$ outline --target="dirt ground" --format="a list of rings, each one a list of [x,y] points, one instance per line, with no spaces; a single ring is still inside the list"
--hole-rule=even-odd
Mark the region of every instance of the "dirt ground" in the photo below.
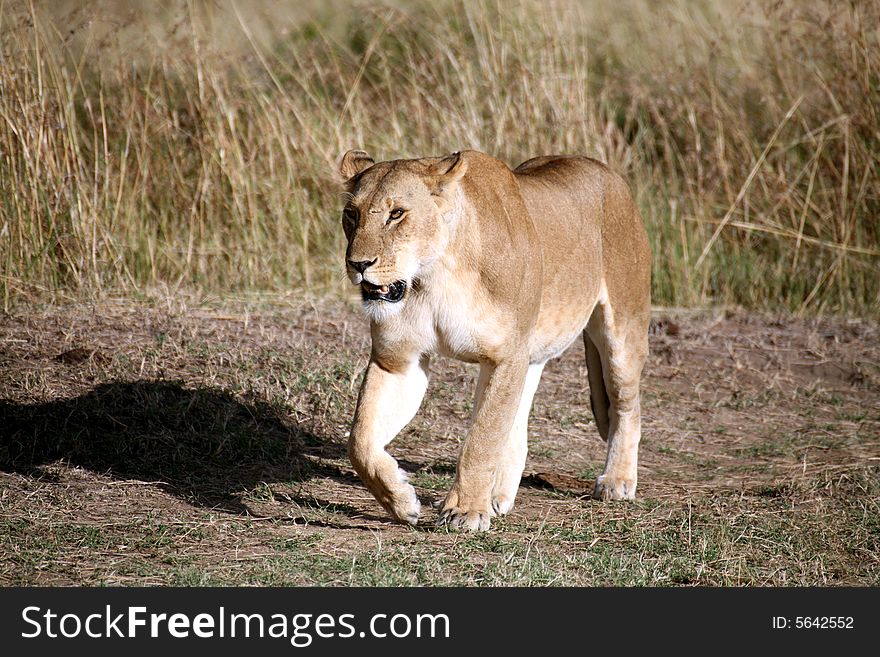
[[[530,457],[514,511],[482,536],[435,530],[431,502],[447,490],[467,423],[476,373],[473,367],[439,358],[431,364],[432,383],[419,415],[391,446],[426,503],[418,529],[394,525],[358,481],[345,456],[346,435],[369,347],[368,327],[351,303],[284,299],[220,301],[171,299],[37,306],[0,316],[0,584],[50,585],[257,584],[344,585],[878,585],[880,576],[880,328],[874,321],[756,316],[745,312],[656,310],[652,326],[651,355],[643,380],[643,423],[638,502],[605,504],[588,499],[593,480],[601,473],[605,451],[590,414],[582,344],[547,366],[530,421]]]

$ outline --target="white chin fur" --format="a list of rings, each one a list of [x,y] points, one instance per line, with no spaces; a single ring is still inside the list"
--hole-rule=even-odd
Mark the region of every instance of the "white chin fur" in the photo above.
[[[401,301],[394,303],[378,300],[366,300],[362,303],[364,311],[368,318],[374,321],[380,322],[394,316],[398,315],[407,301],[404,297]]]

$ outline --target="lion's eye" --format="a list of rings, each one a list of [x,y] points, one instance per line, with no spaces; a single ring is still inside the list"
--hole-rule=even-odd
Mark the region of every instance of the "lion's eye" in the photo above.
[[[401,208],[394,208],[389,214],[388,219],[386,223],[390,223],[391,222],[400,219],[403,215],[405,211]]]
[[[346,208],[343,212],[343,220],[351,225],[356,225],[358,218],[358,213],[356,209],[352,208]]]

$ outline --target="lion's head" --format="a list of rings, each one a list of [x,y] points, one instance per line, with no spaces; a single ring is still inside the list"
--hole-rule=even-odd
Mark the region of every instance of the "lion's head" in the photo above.
[[[418,279],[420,272],[442,255],[448,243],[454,212],[454,189],[468,167],[465,156],[459,152],[445,157],[402,160],[375,163],[364,151],[350,150],[341,159],[340,172],[346,181],[347,199],[342,215],[342,221],[347,240],[346,271],[352,283],[360,286],[365,307],[372,316],[381,317],[398,308]]]

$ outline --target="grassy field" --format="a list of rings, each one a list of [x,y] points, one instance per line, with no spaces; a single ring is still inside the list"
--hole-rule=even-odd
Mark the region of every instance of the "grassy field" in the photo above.
[[[301,2],[0,1],[0,585],[880,585],[880,37],[880,1],[637,0]],[[638,502],[602,505],[588,497],[606,455],[591,414],[581,345],[547,365],[530,424],[530,454],[515,510],[483,536],[435,531],[432,503],[448,489],[470,412],[475,371],[465,364],[436,360],[424,408],[390,449],[410,473],[426,510],[417,529],[394,525],[357,479],[345,455],[346,437],[369,348],[369,328],[346,293],[337,160],[351,146],[385,159],[481,149],[514,164],[539,153],[578,152],[606,161],[629,180],[646,222],[655,258],[650,360],[645,370]]]
[[[179,298],[158,305],[107,301],[95,306],[46,307],[8,314],[0,325],[0,584],[556,585],[880,585],[880,326],[861,320],[803,320],[729,313],[663,313],[655,320],[644,386],[639,501],[606,505],[588,499],[606,452],[590,414],[582,347],[547,365],[530,425],[530,457],[514,511],[483,536],[436,531],[430,502],[446,493],[466,426],[476,371],[471,366],[440,360],[433,364],[428,398],[416,420],[390,448],[412,476],[426,507],[418,529],[395,525],[358,481],[345,456],[346,435],[368,349],[368,329],[358,312],[342,304],[183,303]]]
[[[140,293],[151,287],[212,292],[307,289],[337,292],[343,286],[336,159],[345,149],[362,146],[381,159],[436,154],[467,148],[486,150],[513,165],[538,153],[578,152],[605,160],[629,179],[646,220],[655,253],[654,299],[664,305],[726,304],[803,313],[876,314],[880,303],[878,199],[879,2],[694,0],[565,2],[462,0],[360,3],[230,3],[38,2],[4,1],[0,18],[0,286],[5,308],[34,297]]]

